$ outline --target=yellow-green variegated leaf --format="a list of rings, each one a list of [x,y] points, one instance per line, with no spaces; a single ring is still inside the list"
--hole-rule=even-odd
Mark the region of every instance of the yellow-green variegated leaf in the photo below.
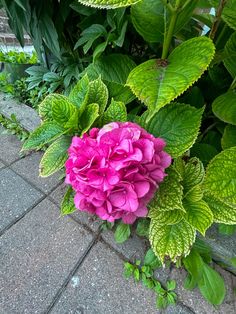
[[[148,120],[163,107],[180,95],[191,86],[194,82],[198,80],[209,65],[214,56],[215,48],[213,43],[208,37],[197,37],[184,42],[171,52],[167,60],[155,59],[144,62],[132,70],[127,80],[127,84],[138,98],[148,107],[150,112]]]
[[[107,87],[103,82],[100,77],[99,78],[89,83],[89,90],[88,95],[87,104],[95,103],[99,105],[99,114],[101,115],[104,111],[106,107],[108,100],[108,91]]]
[[[167,171],[168,176],[165,178],[164,182],[161,183],[159,188],[155,194],[154,198],[152,200],[149,204],[149,212],[148,216],[151,218],[155,218],[156,214],[156,212],[161,211],[167,211],[179,209],[180,210],[184,210],[183,205],[182,207],[183,188],[180,182],[181,180],[181,176],[172,168],[167,169]]]
[[[202,186],[203,185],[199,184],[195,186],[191,189],[184,195],[184,199],[188,200],[186,201],[195,202],[200,201],[203,197],[203,191]]]
[[[68,187],[68,188],[61,203],[61,209],[60,211],[62,216],[70,214],[77,210],[74,203],[74,194],[75,194],[72,188],[73,187]]]
[[[225,150],[220,153],[214,157],[208,165],[206,172],[206,175],[204,183],[204,188],[208,194],[214,195],[216,197],[221,201],[230,205],[236,205],[236,147],[232,147]]]
[[[106,124],[114,121],[119,122],[126,122],[127,120],[127,112],[125,104],[122,102],[115,101],[112,99],[111,103],[107,109],[103,116],[103,120],[104,124]]]
[[[210,227],[213,222],[213,216],[212,212],[207,203],[202,200],[194,202],[185,200],[183,203],[184,207],[186,211],[186,215],[184,217],[188,223],[198,230],[198,231],[204,235],[205,235],[206,230]]]
[[[81,134],[83,134],[87,132],[92,126],[95,121],[99,116],[99,105],[95,103],[96,104],[91,104],[87,105],[83,113],[80,117],[79,122],[79,124],[81,128]]]
[[[173,209],[175,210],[165,211],[155,211],[155,214],[153,211],[152,220],[157,220],[160,224],[165,225],[170,225],[175,224],[181,221],[185,213],[183,210],[177,209]]]
[[[151,220],[149,238],[153,251],[162,262],[163,263],[165,259],[169,259],[175,262],[179,258],[188,255],[191,247],[195,240],[196,232],[195,228],[193,227],[183,219],[179,223],[171,225],[164,225],[160,224],[157,220]]]
[[[126,7],[132,5],[141,1],[142,0],[77,0],[81,3],[85,5],[94,7],[99,8],[110,9],[114,9],[122,7]]]
[[[69,147],[71,142],[71,138],[70,137],[62,136],[49,146],[43,156],[40,163],[40,176],[43,177],[47,177],[51,175],[62,168],[63,168],[64,164],[68,157],[67,151]]]
[[[221,200],[215,196],[206,193],[204,196],[204,199],[208,204],[213,214],[215,222],[220,223],[228,224],[232,225],[236,224],[236,205],[230,205],[225,203]]]

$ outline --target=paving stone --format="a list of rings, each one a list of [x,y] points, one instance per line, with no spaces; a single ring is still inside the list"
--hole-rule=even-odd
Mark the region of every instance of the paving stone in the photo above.
[[[174,268],[171,273],[170,279],[176,280],[177,285],[176,292],[180,301],[185,305],[193,310],[197,314],[235,314],[236,312],[235,308],[234,299],[235,298],[232,286],[232,278],[228,279],[228,273],[222,270],[223,276],[224,274],[227,293],[224,303],[220,307],[215,308],[206,301],[200,293],[198,289],[191,290],[184,289],[184,280],[186,277],[186,271],[183,269],[178,269]]]
[[[43,194],[36,190],[19,176],[10,169],[4,169],[0,170],[0,187],[1,185],[0,194],[0,211],[1,215],[0,226],[0,232],[4,229],[10,224],[12,223],[19,217],[28,209],[38,202],[43,195]]]
[[[155,307],[155,293],[148,289],[143,287],[141,283],[135,283],[132,278],[128,280],[123,277],[123,261],[118,257],[116,253],[112,251],[102,243],[99,243],[94,246],[73,278],[51,312],[53,314],[73,314],[71,313],[96,314],[148,314],[161,313]]]
[[[1,168],[5,166],[0,160],[0,168]]]
[[[148,241],[144,239],[142,239],[136,235],[135,234],[126,241],[125,242],[120,244],[115,242],[114,237],[114,232],[109,230],[102,233],[102,239],[120,253],[126,258],[133,261],[136,259],[143,259],[148,248],[149,248]]]
[[[51,190],[57,186],[60,181],[60,177],[61,173],[59,172],[54,175],[50,176],[51,177],[43,178],[39,177],[39,164],[43,154],[44,153],[38,152],[25,157],[14,163],[11,167],[13,169],[18,173],[24,177],[26,178],[40,189],[45,193],[50,193]]]
[[[102,222],[98,217],[91,215],[88,214],[88,213],[80,211],[77,211],[70,215],[76,220],[90,228],[92,231],[97,232]],[[67,187],[64,183],[62,184],[50,194],[50,197],[55,201],[58,206],[60,206],[62,200],[67,188]]]
[[[180,304],[176,304],[175,306],[168,306],[168,308],[163,311],[163,314],[192,314],[195,312],[191,310],[184,306]]]
[[[56,207],[52,202],[45,200],[36,207],[2,236],[0,240],[2,249],[1,258],[0,281],[1,299],[0,312],[6,314],[20,314],[45,313],[57,292],[63,284],[69,273],[84,253],[86,249],[92,241],[92,235],[71,219],[67,217],[60,218]]]
[[[4,134],[0,134],[0,149],[1,147],[0,154],[0,159],[4,161],[5,163],[9,164],[20,158],[20,153],[19,155],[22,145],[22,143],[13,135]]]
[[[8,118],[10,118],[13,113],[16,117],[18,121],[19,121],[23,128],[29,131],[33,131],[36,127],[40,125],[40,119],[36,111],[27,105],[18,103],[17,101],[13,99],[8,98],[7,99],[5,94],[0,93],[0,113],[7,117]]]

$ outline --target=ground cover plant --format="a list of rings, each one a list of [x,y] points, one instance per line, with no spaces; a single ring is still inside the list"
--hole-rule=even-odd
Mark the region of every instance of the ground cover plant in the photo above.
[[[211,266],[211,252],[198,235],[204,236],[208,228],[214,223],[232,226],[236,224],[236,84],[236,0],[223,1],[140,0],[81,0],[72,3],[80,15],[79,37],[74,45],[78,53],[90,61],[79,69],[80,80],[65,95],[53,93],[46,97],[38,108],[42,123],[24,143],[23,150],[39,149],[49,145],[40,163],[40,175],[46,177],[64,167],[68,189],[63,200],[61,210],[62,215],[69,214],[76,210],[80,210],[95,214],[107,222],[106,227],[115,226],[115,239],[120,243],[129,238],[132,224],[138,234],[149,239],[151,248],[144,260],[125,264],[125,274],[143,282],[145,286],[156,291],[158,307],[163,307],[176,302],[175,283],[169,282],[164,288],[153,276],[154,270],[162,265],[172,263],[185,267],[188,273],[185,283],[187,289],[197,288],[210,303],[216,306],[224,302],[225,286],[222,278]]]

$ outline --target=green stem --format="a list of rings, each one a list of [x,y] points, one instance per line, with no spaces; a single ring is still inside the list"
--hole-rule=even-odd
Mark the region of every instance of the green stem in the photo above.
[[[227,1],[228,0],[220,0],[219,2],[219,6],[218,6],[216,14],[215,19],[210,32],[209,37],[210,38],[213,40],[214,40],[215,35],[217,31],[218,27],[220,23],[222,13],[225,5]]]
[[[169,27],[167,33],[168,34],[165,34],[164,42],[163,47],[162,55],[161,57],[162,59],[166,59],[168,55],[168,53],[173,35],[175,26],[176,24],[177,19],[180,7],[180,4],[181,0],[176,0],[176,5],[175,7],[171,13],[171,15]]]
[[[229,90],[232,90],[236,88],[236,76],[230,86]]]

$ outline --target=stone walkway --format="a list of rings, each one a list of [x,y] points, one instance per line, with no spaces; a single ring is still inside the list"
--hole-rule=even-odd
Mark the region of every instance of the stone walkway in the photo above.
[[[189,292],[181,287],[186,274],[183,269],[161,270],[155,272],[160,281],[165,282],[169,277],[177,280],[178,303],[176,307],[171,307],[164,311],[156,310],[155,305],[155,294],[143,287],[141,283],[135,283],[132,279],[128,280],[123,278],[123,262],[128,259],[141,258],[147,246],[146,242],[134,237],[122,245],[115,244],[111,231],[100,233],[99,228],[100,222],[82,213],[77,213],[67,217],[60,217],[59,206],[65,188],[58,175],[45,179],[38,178],[38,165],[42,153],[33,153],[21,158],[19,154],[21,143],[13,135],[0,135],[0,209],[1,213],[0,230],[0,241],[1,253],[0,266],[0,314],[38,313],[71,314],[152,314],[158,313],[175,314],[187,314],[191,313],[208,314],[220,313],[225,314],[236,314],[235,299],[233,289],[236,285],[235,277],[221,269],[221,273],[225,279],[228,292],[224,304],[215,309],[202,298],[198,291]]]

